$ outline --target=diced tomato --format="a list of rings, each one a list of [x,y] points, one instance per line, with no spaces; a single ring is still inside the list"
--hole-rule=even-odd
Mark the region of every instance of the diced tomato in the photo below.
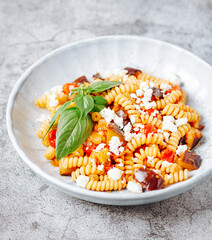
[[[90,146],[86,146],[84,147],[84,151],[88,157],[89,157],[94,149],[96,149],[96,146],[92,145]]]
[[[63,85],[63,91],[65,94],[69,94],[70,93],[70,89],[75,88],[81,86],[79,84],[71,83],[67,83]]]
[[[105,170],[108,171],[112,169],[113,168],[113,164],[111,163],[107,165],[105,165]]]
[[[155,110],[156,109],[151,108],[147,110],[144,110],[149,114],[147,115],[151,115]]]
[[[173,90],[181,90],[181,89],[178,85],[174,85],[173,87],[165,92],[165,94],[171,93]]]
[[[49,143],[51,147],[56,148],[56,129],[51,129],[53,130],[49,131],[48,135]]]
[[[169,162],[172,163],[174,162],[175,155],[173,151],[168,149],[166,149],[162,151],[161,154],[161,159]]]
[[[148,124],[143,127],[145,128],[143,128],[139,131],[135,132],[137,133],[141,132],[142,133],[144,133],[147,137],[150,132],[152,134],[157,133],[157,128],[154,126],[150,124]]]

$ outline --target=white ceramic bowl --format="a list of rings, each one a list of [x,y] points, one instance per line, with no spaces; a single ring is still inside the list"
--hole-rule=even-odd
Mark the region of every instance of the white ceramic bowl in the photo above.
[[[161,41],[135,36],[106,36],[82,41],[62,47],[48,54],[31,66],[22,76],[16,84],[10,96],[7,108],[7,127],[10,138],[15,148],[22,159],[28,164],[31,169],[52,184],[62,190],[74,196],[88,201],[105,204],[120,205],[134,205],[150,203],[170,198],[181,193],[186,191],[191,188],[210,173],[212,169],[212,160],[210,154],[212,143],[212,130],[211,123],[212,109],[210,104],[212,101],[212,95],[210,91],[212,88],[212,68],[202,60],[187,51],[173,45]],[[43,147],[36,135],[35,130],[39,127],[35,120],[44,110],[37,108],[34,104],[34,100],[55,85],[60,85],[73,80],[82,75],[86,75],[91,77],[93,73],[100,72],[110,71],[117,68],[121,69],[127,66],[140,68],[145,72],[157,75],[159,77],[165,77],[172,72],[177,73],[181,78],[184,84],[184,88],[187,92],[189,96],[189,103],[199,111],[203,117],[203,122],[207,128],[204,131],[204,144],[198,147],[197,151],[203,158],[202,165],[198,170],[193,172],[192,176],[189,180],[172,185],[162,190],[147,192],[140,194],[134,194],[127,191],[114,192],[110,193],[106,192],[96,192],[77,187],[75,183],[71,182],[71,178],[60,176],[58,169],[51,166],[48,160],[44,158],[45,147]]]

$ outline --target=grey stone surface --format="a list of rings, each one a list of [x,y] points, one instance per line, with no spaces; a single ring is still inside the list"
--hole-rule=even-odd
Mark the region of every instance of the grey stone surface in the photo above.
[[[187,49],[196,54],[212,65],[212,1],[208,0],[178,1],[166,1],[112,0],[108,1],[98,0],[83,1],[79,0],[32,1],[22,0],[0,0],[0,162],[0,239],[136,239],[212,239],[212,201],[211,176],[206,179],[190,191],[166,201],[143,206],[129,207],[101,206],[73,198],[46,184],[44,180],[33,173],[19,157],[11,144],[7,134],[5,119],[6,104],[13,86],[24,71],[35,61],[45,54],[65,44],[78,40],[102,35],[117,34],[133,34],[161,39],[178,45]]]

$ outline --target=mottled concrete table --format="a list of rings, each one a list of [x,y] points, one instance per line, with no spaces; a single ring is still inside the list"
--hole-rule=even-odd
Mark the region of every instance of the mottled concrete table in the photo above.
[[[190,191],[166,201],[143,206],[129,207],[102,206],[75,199],[46,184],[44,180],[34,174],[19,157],[11,144],[7,134],[5,119],[5,115],[7,100],[14,84],[25,70],[35,61],[45,54],[65,44],[78,40],[96,36],[114,34],[133,34],[161,39],[181,46],[191,51],[212,65],[212,1],[207,0],[181,1],[143,1],[135,0],[123,1],[119,0],[101,1],[96,0],[86,1],[77,0],[73,1],[59,0],[52,1],[0,0],[0,122],[0,157],[1,161],[0,168],[0,239],[121,239],[212,239],[212,191],[211,187],[212,175]]]

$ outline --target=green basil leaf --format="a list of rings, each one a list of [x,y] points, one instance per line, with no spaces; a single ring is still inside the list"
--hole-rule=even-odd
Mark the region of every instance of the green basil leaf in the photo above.
[[[76,108],[69,108],[64,111],[61,115],[59,120],[58,125],[56,136],[56,154],[57,160],[59,160],[64,157],[76,150],[89,136],[91,134],[93,127],[93,123],[89,115],[87,115],[83,120],[81,117],[80,111]]]
[[[93,98],[89,95],[86,95],[78,94],[74,97],[74,101],[77,107],[80,109],[82,118],[83,118],[92,110],[94,106],[94,102]]]
[[[99,81],[101,82],[96,82],[87,87],[88,94],[89,93],[101,92],[119,85],[123,84],[122,82],[114,81]]]
[[[92,110],[90,111],[93,112],[99,112],[108,105],[106,99],[105,99],[102,97],[98,96],[94,96],[93,98],[94,102],[94,106]]]
[[[57,118],[70,104],[71,102],[72,104],[73,100],[71,100],[65,103],[56,111],[51,120],[50,125],[44,137],[43,136],[43,140],[51,129],[55,122]]]

